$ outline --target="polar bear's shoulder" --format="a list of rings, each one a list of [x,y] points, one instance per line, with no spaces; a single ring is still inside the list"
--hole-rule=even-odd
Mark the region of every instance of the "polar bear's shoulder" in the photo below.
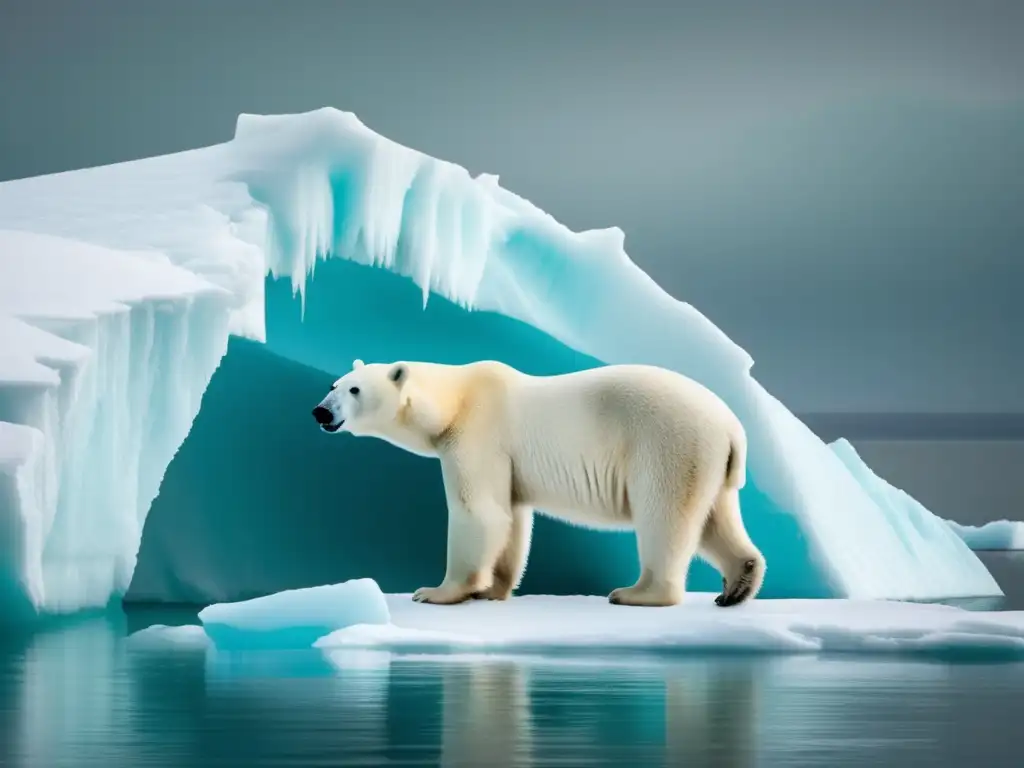
[[[410,381],[420,388],[428,390],[431,394],[440,398],[464,398],[508,385],[522,375],[518,370],[506,364],[495,361],[479,361],[461,365],[445,365],[430,363],[408,363],[411,376]]]
[[[491,420],[507,400],[507,393],[521,375],[516,369],[503,363],[492,361],[482,361],[459,365],[449,365],[418,362],[404,363],[408,371],[408,401],[407,418],[425,425],[445,425],[438,431],[446,433],[462,431],[470,421]]]

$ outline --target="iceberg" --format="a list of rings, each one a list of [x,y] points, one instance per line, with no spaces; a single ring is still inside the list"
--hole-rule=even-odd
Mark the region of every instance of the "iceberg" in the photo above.
[[[0,518],[19,521],[24,533],[4,540],[0,568],[36,610],[63,610],[95,604],[120,594],[131,575],[145,512],[174,453],[188,433],[202,391],[224,350],[226,333],[258,342],[267,342],[266,276],[287,280],[305,313],[308,284],[329,259],[400,276],[416,286],[420,310],[435,296],[472,315],[502,316],[561,344],[586,364],[647,363],[680,371],[713,389],[735,410],[749,433],[748,479],[741,498],[747,527],[769,562],[763,597],[929,599],[1003,594],[983,564],[945,522],[880,481],[850,452],[824,443],[751,376],[752,358],[695,308],[667,294],[626,255],[621,229],[573,232],[526,200],[500,187],[496,175],[478,174],[397,144],[373,132],[350,113],[323,109],[299,115],[240,115],[233,139],[218,145],[172,155],[0,184],[0,226],[122,253],[125,273],[159,270],[221,290],[207,311],[178,314],[182,322],[153,323],[153,342],[142,319],[138,330],[93,339],[95,366],[71,362],[89,343],[54,336],[54,350],[39,344],[35,359],[53,361],[48,381],[57,402],[52,421],[0,414],[0,419],[38,432],[4,431],[4,452],[16,456],[5,493]],[[76,365],[84,371],[116,367],[118,376],[96,375],[95,398],[64,394]],[[323,332],[369,346],[373,328],[332,327]],[[141,457],[137,492],[133,460],[112,461],[113,453],[130,445]],[[6,279],[20,291],[35,285],[40,276],[25,272]],[[294,338],[273,348],[277,354],[309,354]],[[26,376],[25,361],[3,371],[4,382]],[[113,564],[83,578],[81,568],[105,558]],[[82,302],[67,279],[62,295],[73,305]],[[21,315],[0,302],[0,314],[24,325]],[[77,491],[84,483],[90,494],[108,494],[100,505]],[[49,567],[42,577],[31,563],[41,557]],[[111,402],[128,402],[129,410],[113,412]],[[342,290],[332,300],[339,306],[351,298]],[[152,407],[149,397],[160,397],[168,409]],[[40,544],[39,531],[47,531],[54,543]],[[4,267],[19,270],[23,258]]]
[[[963,525],[951,520],[946,521],[950,527],[973,551],[991,551],[1024,550],[1024,522],[1018,521],[1010,521],[1005,519],[990,522],[980,526]]]
[[[37,233],[0,230],[0,486],[0,613],[5,621],[33,614],[40,609],[59,614],[103,606],[128,589],[146,516],[168,464],[187,435],[205,389],[227,346],[230,294],[153,252],[125,252]]]
[[[214,604],[203,609],[198,615],[206,634],[217,648],[242,650],[263,649],[308,649],[321,636],[352,625],[387,624],[390,620],[389,610],[383,594],[373,579],[365,578],[337,584],[285,591],[236,603]]]

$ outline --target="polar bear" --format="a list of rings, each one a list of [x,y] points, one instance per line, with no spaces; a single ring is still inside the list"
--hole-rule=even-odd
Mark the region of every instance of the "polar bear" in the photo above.
[[[700,384],[677,373],[648,365],[614,365],[554,376],[531,376],[500,362],[482,361],[458,366],[416,361],[368,364],[355,359],[352,371],[338,379],[312,414],[323,431],[380,438],[412,453],[440,459],[448,510],[447,565],[441,585],[417,589],[415,601],[450,605],[472,598],[506,600],[519,584],[529,552],[534,509],[568,522],[596,528],[632,528],[636,533],[641,572],[635,584],[612,591],[611,603],[636,606],[669,606],[682,601],[689,564],[698,553],[723,575],[723,592],[715,600],[719,606],[733,606],[755,597],[763,583],[765,559],[749,537],[740,514],[739,489],[745,484],[746,436],[740,421],[722,400]]]

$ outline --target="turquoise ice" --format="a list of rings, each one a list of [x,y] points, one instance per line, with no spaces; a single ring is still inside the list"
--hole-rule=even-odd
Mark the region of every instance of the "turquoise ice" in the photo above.
[[[384,595],[374,580],[365,578],[337,584],[284,591],[244,601],[211,605],[201,611],[199,617],[206,634],[217,648],[222,650],[283,649],[308,649],[320,638],[333,632],[357,625],[384,625],[390,623],[390,615]]]
[[[472,176],[459,166],[427,156],[378,136],[348,113],[327,109],[300,115],[239,117],[234,138],[221,145],[140,161],[0,184],[0,229],[23,231],[0,241],[0,287],[0,322],[19,329],[0,370],[0,475],[0,594],[5,603],[36,611],[66,612],[102,605],[125,593],[153,496],[179,445],[182,460],[202,449],[187,435],[229,333],[331,374],[357,357],[520,357],[538,373],[606,363],[649,363],[677,370],[711,387],[736,411],[749,433],[748,481],[741,498],[748,528],[769,561],[763,597],[934,598],[998,595],[1002,592],[975,554],[944,521],[879,484],[869,469],[825,444],[752,377],[752,358],[695,308],[667,294],[627,257],[620,229],[572,232],[548,214],[500,186],[495,175]],[[73,247],[103,249],[105,262],[89,262],[90,282],[54,260],[49,282],[24,271],[24,264],[49,246],[27,238],[59,236],[64,259]],[[300,328],[284,321],[267,274],[288,280],[303,311],[311,289],[331,287],[322,312]],[[188,276],[197,282],[169,297],[150,284],[122,296],[101,286],[120,286],[126,258],[139,273]],[[357,315],[351,307],[371,304],[374,276],[389,273],[418,290],[401,304]],[[438,299],[450,305],[430,336],[419,335],[418,355],[395,354]],[[223,501],[240,520],[267,501],[247,496],[243,477]],[[239,433],[220,437],[250,444],[271,439],[258,413]],[[384,553],[364,575],[382,579],[405,565]],[[487,325],[501,322],[506,332],[503,348],[489,355]],[[714,574],[697,567],[690,588],[715,589]],[[593,569],[621,567],[622,560],[578,554]],[[131,307],[123,321],[109,322],[109,303],[116,299]],[[317,274],[341,260],[351,267],[320,285]],[[349,488],[365,480],[342,465],[334,470]],[[166,492],[204,487],[184,474]],[[403,509],[373,511],[402,523]],[[632,545],[617,538],[607,546],[622,554]],[[234,408],[245,410],[248,393],[239,388]],[[334,493],[332,500],[344,515],[347,494]],[[54,281],[74,302],[53,299]],[[368,513],[365,508],[346,510],[353,520]],[[335,543],[355,553],[359,540]],[[28,368],[40,381],[22,386]],[[297,569],[304,553],[292,552]]]

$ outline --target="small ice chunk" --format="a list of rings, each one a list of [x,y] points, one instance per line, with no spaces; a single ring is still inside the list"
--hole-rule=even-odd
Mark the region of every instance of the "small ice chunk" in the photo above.
[[[130,650],[148,650],[181,649],[185,650],[204,649],[210,645],[210,639],[202,627],[198,625],[189,625],[171,626],[156,624],[133,633],[126,640]]]
[[[289,590],[241,602],[213,604],[198,614],[207,634],[218,649],[286,649],[311,648],[316,640],[340,629],[358,624],[387,624],[390,620],[388,605],[377,583],[368,577],[331,585]]]

